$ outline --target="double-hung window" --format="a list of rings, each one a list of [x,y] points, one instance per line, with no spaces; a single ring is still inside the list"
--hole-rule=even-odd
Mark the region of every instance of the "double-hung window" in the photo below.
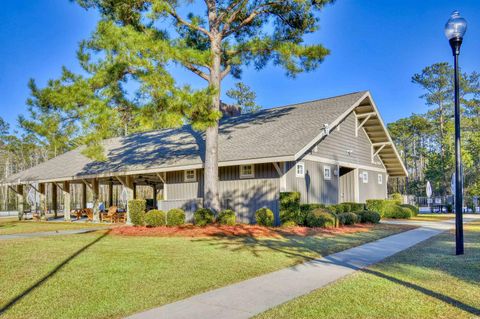
[[[305,175],[305,167],[303,162],[298,162],[296,165],[296,177],[304,177]]]
[[[196,170],[186,170],[183,172],[185,172],[184,176],[185,182],[195,182],[196,180]]]
[[[254,172],[254,165],[250,164],[248,165],[240,165],[240,178],[254,178],[255,173]]]

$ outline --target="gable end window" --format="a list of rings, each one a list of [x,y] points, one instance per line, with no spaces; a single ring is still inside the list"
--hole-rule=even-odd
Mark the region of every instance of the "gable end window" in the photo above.
[[[195,182],[196,180],[196,170],[185,170],[184,173],[184,178],[185,182]]]
[[[296,177],[304,177],[305,175],[305,170],[304,163],[302,162],[300,162],[296,164]]]
[[[255,173],[254,172],[254,165],[250,164],[251,165],[240,165],[240,178],[254,178]]]
[[[364,171],[362,174],[362,179],[363,183],[368,183],[368,172]]]
[[[323,167],[324,179],[327,180],[331,180],[331,170],[330,166],[325,166]]]
[[[383,184],[383,175],[382,174],[378,174],[378,184]]]

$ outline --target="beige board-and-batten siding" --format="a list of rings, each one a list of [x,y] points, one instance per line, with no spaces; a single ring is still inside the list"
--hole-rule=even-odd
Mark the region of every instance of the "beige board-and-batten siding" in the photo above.
[[[385,199],[388,197],[387,190],[387,177],[386,173],[376,171],[372,171],[367,169],[358,169],[359,181],[358,179],[359,185],[358,189],[359,191],[359,202],[365,203],[367,199]],[[368,175],[368,182],[365,184],[362,175],[365,171]],[[381,175],[381,183],[380,185],[378,175]]]
[[[356,123],[357,119],[352,111],[336,128],[332,128],[328,136],[325,137],[310,153],[311,155],[347,163],[383,168],[380,159],[376,156],[372,164],[371,142],[362,127],[358,131],[358,135],[356,135]]]
[[[240,179],[240,166],[229,166],[219,168],[219,193],[222,209],[233,209],[237,214],[237,221],[245,223],[255,223],[255,211],[263,207],[267,207],[277,214],[279,210],[279,181],[278,174],[272,163],[254,165],[255,178]],[[199,169],[196,172],[197,181],[193,182],[185,182],[184,171],[167,172],[166,186],[167,200],[159,202],[159,208],[164,209],[177,207],[186,210],[187,214],[187,221],[192,221],[194,210],[200,206],[201,198],[203,198],[203,170]]]
[[[287,162],[286,185],[286,191],[291,192],[300,192],[300,203],[311,203],[336,204],[338,201],[338,177],[333,173],[337,165],[326,164],[318,162],[306,160],[297,161],[304,164],[305,172],[304,176],[297,176],[296,172],[296,162]],[[325,180],[324,177],[323,170],[325,166],[331,167],[331,180]]]

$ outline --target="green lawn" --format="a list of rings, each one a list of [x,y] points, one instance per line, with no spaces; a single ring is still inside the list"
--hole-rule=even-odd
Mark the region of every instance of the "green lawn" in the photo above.
[[[0,241],[0,308],[7,309],[4,318],[115,318],[171,302],[215,288],[273,271],[316,257],[345,249],[408,229],[406,226],[388,225],[376,225],[371,231],[352,234],[334,235],[324,235],[313,237],[293,237],[274,239],[270,238],[258,239],[247,237],[221,238],[186,238],[128,237],[109,235],[107,231],[76,235]]]
[[[257,318],[425,318],[480,318],[480,221],[465,226],[466,254],[462,256],[454,256],[454,232],[442,234],[388,259],[368,269],[356,273],[336,283],[261,314]]]
[[[450,220],[455,218],[455,215],[453,214],[419,214],[416,216],[411,218],[411,220],[426,221],[439,221]]]
[[[12,234],[19,233],[28,233],[48,231],[62,230],[73,229],[79,229],[91,227],[108,226],[103,224],[85,223],[59,222],[31,221],[20,221],[13,219],[0,219],[0,235]]]

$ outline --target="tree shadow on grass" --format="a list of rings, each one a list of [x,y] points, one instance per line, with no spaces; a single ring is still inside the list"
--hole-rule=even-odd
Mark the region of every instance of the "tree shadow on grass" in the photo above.
[[[47,280],[51,278],[59,271],[63,268],[74,259],[77,257],[87,249],[100,241],[109,234],[111,230],[108,230],[102,234],[91,242],[81,248],[64,260],[59,264],[52,270],[32,285],[16,296],[9,301],[5,305],[0,308],[0,316],[4,314],[8,310],[25,297],[44,284]]]
[[[370,269],[362,269],[361,271],[368,274],[373,275],[380,278],[385,279],[391,282],[414,290],[423,294],[434,298],[438,300],[476,316],[480,316],[480,309],[470,305],[466,304],[459,300],[449,296],[432,290],[421,286],[411,282],[405,281],[395,277],[386,274],[381,272]]]

